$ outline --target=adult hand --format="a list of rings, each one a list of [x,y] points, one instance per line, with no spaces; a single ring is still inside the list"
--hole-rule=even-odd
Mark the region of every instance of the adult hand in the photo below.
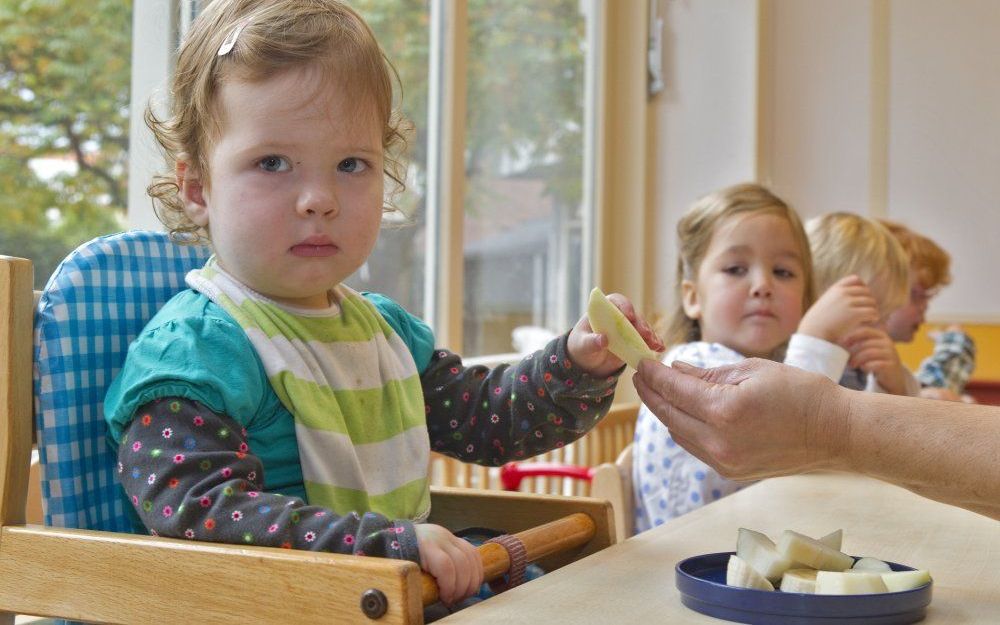
[[[849,366],[859,368],[867,373],[872,373],[881,387],[891,394],[907,395],[906,381],[908,374],[900,359],[893,340],[884,330],[874,327],[861,327],[846,336],[841,345],[850,353]]]
[[[567,341],[567,351],[573,363],[594,377],[605,377],[612,374],[625,363],[608,350],[608,338],[605,334],[595,333],[590,324],[588,316],[584,315],[573,328]],[[622,294],[613,293],[606,296],[625,316],[633,325],[650,348],[657,352],[663,351],[665,347],[650,325],[636,312],[630,300]]]
[[[799,332],[837,344],[846,336],[860,326],[877,322],[879,317],[878,304],[867,286],[861,278],[854,274],[841,279],[828,288],[806,312],[799,325]]]
[[[477,592],[482,584],[484,576],[482,561],[476,548],[470,543],[456,536],[442,526],[431,524],[416,524],[415,527],[421,561],[421,568],[435,578],[441,601],[449,606]]]
[[[642,401],[664,423],[677,443],[729,479],[757,479],[815,469],[836,467],[847,434],[848,404],[841,389],[825,377],[762,359],[748,359],[735,364],[711,369],[702,369],[677,361],[670,367],[651,361],[643,361],[632,380]]]

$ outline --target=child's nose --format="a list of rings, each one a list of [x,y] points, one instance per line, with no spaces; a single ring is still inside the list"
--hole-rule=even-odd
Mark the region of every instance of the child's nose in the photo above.
[[[296,208],[298,213],[303,216],[308,216],[317,215],[325,217],[332,217],[339,213],[339,205],[335,194],[332,190],[321,188],[306,188],[300,193]]]
[[[768,297],[772,295],[773,283],[770,274],[767,272],[757,272],[755,275],[752,287],[752,295],[756,297]]]

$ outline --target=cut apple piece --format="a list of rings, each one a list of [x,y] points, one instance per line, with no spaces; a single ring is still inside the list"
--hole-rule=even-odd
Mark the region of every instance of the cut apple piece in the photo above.
[[[636,329],[620,310],[609,300],[600,289],[595,287],[590,295],[587,313],[591,327],[596,332],[608,336],[608,350],[635,369],[642,359],[649,359],[658,360],[657,354],[647,346],[644,340]]]
[[[817,571],[813,569],[790,569],[784,573],[781,579],[780,588],[781,592],[787,592],[811,594],[815,593]]]
[[[738,528],[737,555],[761,575],[773,583],[781,579],[784,572],[792,567],[792,561],[778,552],[774,542],[762,533],[744,528]]]
[[[822,570],[817,572],[815,589],[817,594],[838,595],[872,594],[883,593],[889,591],[880,574],[856,571],[852,572],[839,572]]]
[[[930,582],[931,578],[929,572],[925,570],[915,570],[911,571],[897,571],[881,573],[881,577],[889,592],[897,592],[911,590],[922,586]]]
[[[878,573],[891,572],[891,567],[885,562],[876,558],[868,557],[862,557],[854,563],[852,570],[874,572]]]
[[[800,563],[810,568],[828,571],[843,571],[851,568],[854,562],[853,558],[814,539],[791,530],[785,530],[780,538],[777,546],[778,552],[795,563]]]
[[[728,562],[726,583],[731,586],[769,591],[774,591],[774,586],[737,555],[731,555]]]
[[[817,539],[821,543],[836,550],[841,551],[842,549],[842,540],[843,532],[841,528],[837,530]]]

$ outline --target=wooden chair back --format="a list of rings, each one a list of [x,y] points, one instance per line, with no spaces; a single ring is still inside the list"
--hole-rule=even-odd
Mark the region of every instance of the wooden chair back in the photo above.
[[[614,512],[617,542],[622,542],[634,533],[634,509],[632,483],[633,444],[629,443],[614,462],[604,463],[598,466],[592,476],[590,486],[590,497],[607,500],[611,503]]]

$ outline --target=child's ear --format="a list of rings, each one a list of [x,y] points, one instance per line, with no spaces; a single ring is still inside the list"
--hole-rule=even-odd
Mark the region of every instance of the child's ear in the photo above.
[[[184,162],[178,162],[176,166],[176,175],[180,196],[183,202],[185,212],[190,220],[197,225],[204,228],[208,225],[208,213],[202,181],[197,171]]]
[[[698,300],[698,295],[696,285],[693,281],[687,280],[683,280],[681,284],[681,295],[683,308],[686,316],[692,319],[700,319],[700,304]]]

